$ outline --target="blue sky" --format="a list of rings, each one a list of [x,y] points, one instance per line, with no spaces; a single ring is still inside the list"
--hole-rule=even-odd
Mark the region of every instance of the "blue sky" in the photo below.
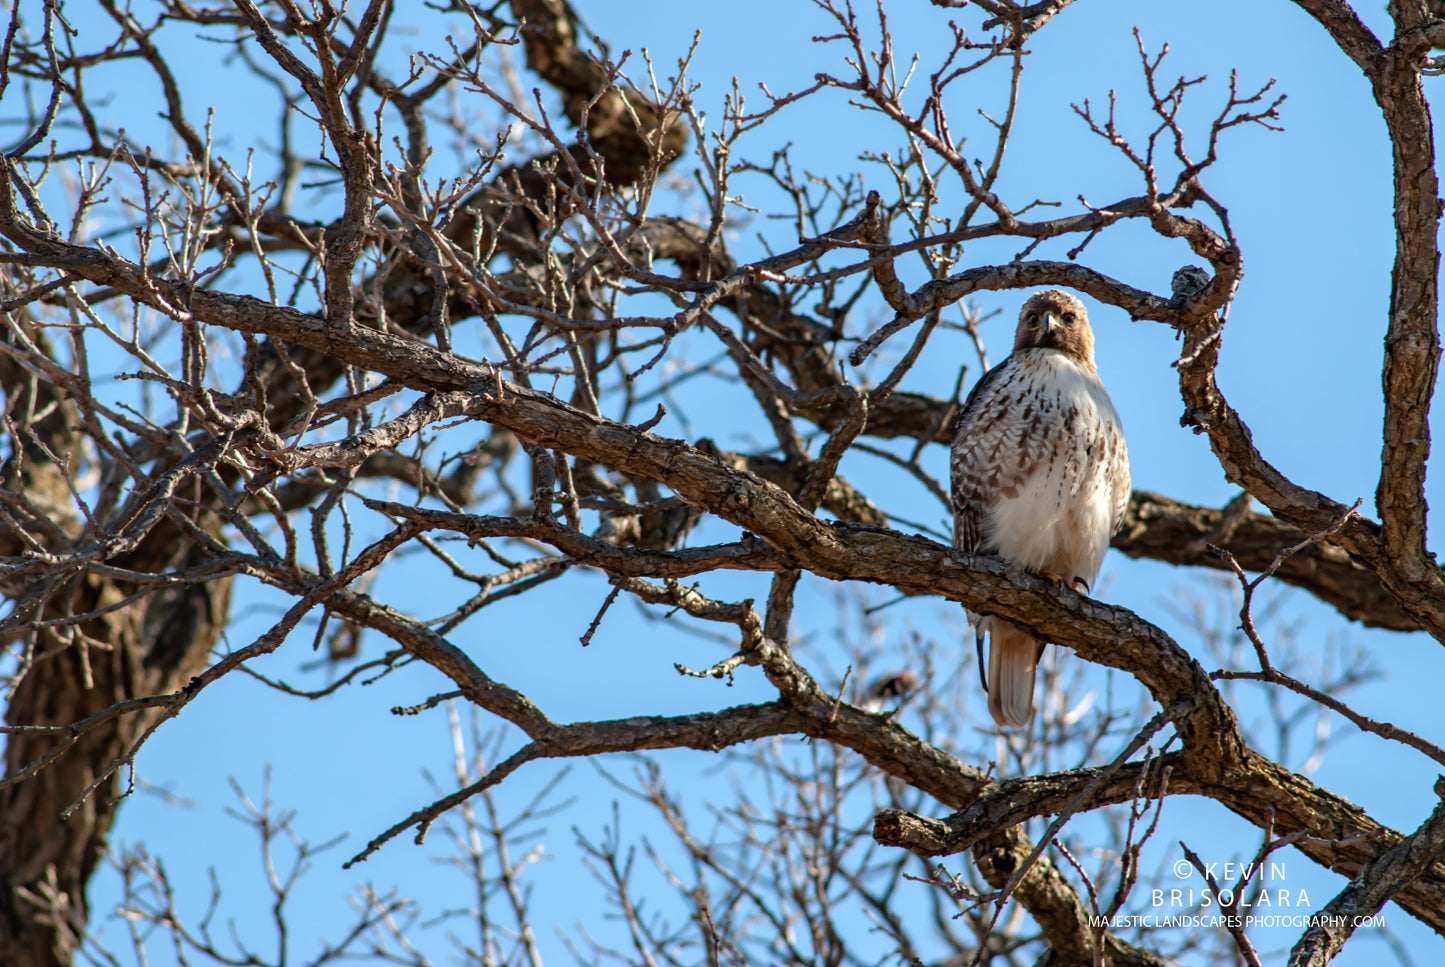
[[[1388,144],[1365,80],[1312,23],[1290,4],[1098,1],[1071,6],[1031,42],[1022,107],[1001,194],[1010,200],[1057,199],[1064,212],[1141,193],[1141,181],[1112,148],[1088,134],[1069,104],[1103,102],[1114,88],[1129,130],[1147,130],[1133,27],[1151,51],[1170,44],[1162,74],[1210,77],[1191,94],[1186,127],[1218,111],[1233,67],[1244,90],[1277,79],[1284,132],[1247,127],[1228,132],[1206,185],[1230,210],[1247,268],[1224,341],[1219,381],[1268,458],[1298,483],[1371,509],[1380,452],[1380,360],[1392,254]],[[183,879],[198,914],[207,887],[202,861],[220,867],[242,933],[264,934],[254,845],[225,814],[231,777],[256,796],[269,763],[273,794],[314,842],[348,831],[348,841],[318,861],[298,901],[308,930],[320,936],[347,917],[342,897],[358,879],[398,885],[438,909],[463,903],[466,884],[434,863],[441,837],[421,849],[402,836],[357,871],[337,867],[368,839],[434,797],[423,771],[446,776],[452,747],[442,711],[398,719],[388,711],[446,689],[436,673],[412,667],[313,703],[283,697],[239,675],[221,682],[160,731],[138,759],[138,776],[198,805],[183,808],[140,793],[123,807],[116,839],[146,842]],[[555,716],[569,720],[681,712],[769,698],[764,682],[744,671],[734,685],[677,678],[672,662],[704,667],[725,654],[718,646],[662,631],[619,604],[587,650],[576,645],[607,589],[596,577],[576,575],[492,608],[453,637],[493,676],[522,688]],[[721,4],[588,0],[577,7],[613,50],[647,48],[663,74],[701,31],[690,74],[702,85],[696,100],[715,126],[734,74],[753,103],[762,104],[759,81],[776,93],[805,87],[819,70],[842,74],[841,49],[809,41],[828,27],[812,3],[744,0]],[[1175,340],[1167,329],[1091,303],[1102,375],[1126,424],[1136,487],[1216,507],[1234,496],[1203,439],[1179,427]],[[1432,684],[1445,678],[1440,646],[1433,640],[1354,628],[1300,594],[1283,605],[1306,654],[1345,640],[1368,653],[1388,676],[1352,696],[1358,709],[1440,741],[1445,724]],[[547,822],[535,881],[540,940],[550,962],[570,960],[551,927],[607,930],[597,913],[598,892],[580,870],[572,829],[597,837],[616,795],[589,763],[574,763],[563,789],[578,805]],[[788,140],[796,167],[821,173],[860,172],[866,183],[887,191],[886,173],[857,159],[862,151],[896,148],[899,138],[834,92],[791,109],[740,145],[759,159]],[[1350,736],[1334,747],[1313,778],[1397,829],[1413,830],[1432,807],[1434,770],[1398,746]],[[1161,624],[1189,648],[1201,647],[1170,613],[1199,576],[1110,554],[1101,595]],[[1184,247],[1127,225],[1098,238],[1080,260],[1133,285],[1164,293],[1173,269],[1194,259]],[[1258,834],[1213,803],[1173,799],[1165,813],[1223,859],[1252,853]],[[219,83],[201,48],[185,90],[188,103],[217,105],[218,130],[237,140],[275,117]],[[917,0],[888,9],[898,50],[936,54],[949,13]],[[959,335],[940,333],[904,386],[942,396],[971,350]],[[681,752],[658,757],[691,802],[730,795],[713,756]],[[998,84],[958,86],[948,107],[957,132],[987,143],[987,123],[976,111],[998,109]],[[299,632],[257,671],[314,685],[308,634]],[[836,586],[813,580],[800,595],[800,623],[825,637],[839,608]],[[249,592],[228,643],[239,648],[279,615],[275,597]],[[1017,293],[983,293],[979,304],[1003,311],[983,329],[994,362],[1007,351]],[[963,633],[961,615],[941,602],[910,603],[907,618],[941,640]],[[734,234],[735,255],[760,255],[759,233],[777,250],[792,245],[787,225],[750,218]],[[912,483],[875,462],[850,457],[843,471],[868,488],[907,493]],[[556,770],[540,763],[515,774],[497,795],[505,808],[520,808]],[[1420,964],[1441,958],[1441,941],[1396,909],[1386,911]],[[1317,910],[1342,884],[1291,853],[1289,884],[1310,889]],[[431,614],[430,590],[399,568],[377,586]],[[766,596],[765,582],[729,574],[706,585],[723,597]],[[95,884],[96,926],[115,939],[120,924],[101,920],[115,899],[114,879],[103,872]],[[720,384],[700,381],[682,395],[690,413],[717,407]],[[1337,963],[1377,964],[1379,939],[1361,936]],[[726,447],[762,433],[759,423],[707,428]],[[1016,243],[971,247],[971,265],[1008,260]],[[919,522],[943,529],[945,511],[918,489]],[[1152,860],[1162,869],[1178,855],[1173,843],[1156,843]],[[1246,688],[1241,717],[1263,717],[1263,704]],[[624,819],[633,834],[648,830],[646,814],[628,809]],[[766,187],[738,180],[750,203],[766,202]],[[1036,256],[1061,259],[1074,240],[1041,247]],[[932,446],[925,460],[940,475],[946,453]],[[675,415],[656,432],[685,436]],[[1097,673],[1121,693],[1138,685]],[[1432,480],[1428,497],[1444,507],[1445,495]],[[964,9],[951,15],[972,26],[979,15]],[[1381,13],[1371,5],[1360,13],[1380,27]],[[969,669],[958,688],[977,688]],[[1287,945],[1289,931],[1265,937]]]

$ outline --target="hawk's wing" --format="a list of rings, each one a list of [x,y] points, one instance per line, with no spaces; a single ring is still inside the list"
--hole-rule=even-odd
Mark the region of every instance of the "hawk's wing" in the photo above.
[[[1109,465],[1107,470],[1109,483],[1112,489],[1112,499],[1109,536],[1116,534],[1121,528],[1131,495],[1131,479],[1127,447],[1117,415],[1106,427],[1106,452]]]
[[[1016,491],[1030,473],[1043,451],[1042,440],[1033,439],[1027,412],[1020,414],[1019,407],[1027,379],[1016,357],[1011,355],[981,378],[966,399],[956,428],[952,450],[951,482],[955,527],[954,547],[969,553],[990,553],[995,549],[985,546],[984,519],[990,505],[997,495]]]

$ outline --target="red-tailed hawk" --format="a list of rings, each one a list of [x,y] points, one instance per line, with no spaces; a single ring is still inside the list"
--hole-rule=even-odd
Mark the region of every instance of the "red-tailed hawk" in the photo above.
[[[1128,457],[1120,420],[1095,369],[1092,334],[1082,302],[1063,291],[1049,290],[1033,294],[1021,308],[1013,352],[979,381],[965,401],[953,442],[951,475],[956,548],[970,554],[992,554],[1048,579],[1087,591],[1097,576],[1110,538],[1120,525],[1131,493]],[[1031,716],[1035,671],[1045,643],[999,618],[968,614],[975,629],[982,675],[984,635],[991,639],[985,684],[992,716],[999,725],[1024,727]]]

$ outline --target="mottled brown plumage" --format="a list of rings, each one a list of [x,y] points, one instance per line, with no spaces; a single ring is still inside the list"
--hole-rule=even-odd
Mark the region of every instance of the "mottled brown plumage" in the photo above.
[[[1074,297],[1056,289],[1033,294],[1021,307],[1013,353],[978,382],[964,404],[953,443],[952,482],[956,548],[972,554],[991,554],[1038,574],[1086,591],[1096,579],[1109,539],[1121,523],[1130,492],[1128,457],[1120,421],[1095,369],[1092,334],[1084,306]],[[990,711],[998,724],[1022,727],[1030,720],[1035,672],[1044,644],[1021,628],[990,616],[968,615],[978,637],[981,674],[983,636],[990,638],[987,687]]]

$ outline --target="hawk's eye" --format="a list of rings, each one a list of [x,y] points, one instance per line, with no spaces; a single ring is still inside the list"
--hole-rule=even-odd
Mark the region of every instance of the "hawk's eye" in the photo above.
[[[1072,325],[1077,320],[1074,312],[1065,312],[1062,317],[1066,325]]]
[[[1030,313],[1027,317],[1026,321],[1031,326],[1037,326],[1039,319],[1038,313]]]

